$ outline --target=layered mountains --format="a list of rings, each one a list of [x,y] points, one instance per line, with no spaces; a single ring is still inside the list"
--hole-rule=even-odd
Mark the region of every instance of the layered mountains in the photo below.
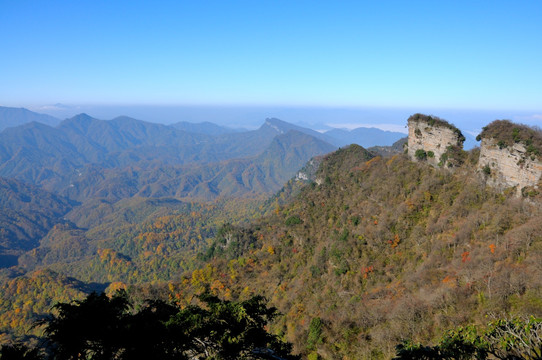
[[[109,121],[96,119],[86,114],[81,114],[65,120],[54,127],[35,121],[4,129],[0,135],[0,267],[8,267],[17,264],[17,258],[26,251],[36,248],[55,226],[62,226],[53,232],[77,242],[88,231],[105,220],[108,208],[117,208],[115,215],[141,213],[140,219],[166,214],[174,208],[182,212],[188,211],[183,201],[207,202],[218,198],[253,199],[261,201],[280,188],[312,157],[333,151],[335,147],[321,139],[320,134],[276,119],[267,119],[261,127],[252,131],[236,131],[208,123],[198,124],[179,123],[171,126],[146,122],[126,117],[119,117]],[[143,202],[139,198],[159,199],[155,203]],[[113,217],[113,224],[127,224]],[[141,208],[154,209],[147,213]]]
[[[335,148],[321,139],[307,135],[311,130],[289,132],[291,125],[276,119],[268,119],[258,130],[242,132],[228,132],[217,135],[189,132],[172,126],[150,123],[126,117],[119,117],[109,121],[95,119],[85,114],[80,114],[53,127],[37,122],[33,122],[4,130],[0,135],[0,176],[14,178],[43,187],[48,190],[81,199],[81,189],[71,189],[86,182],[94,184],[108,178],[117,180],[129,171],[136,171],[138,176],[149,171],[160,173],[159,169],[167,167],[169,173],[177,175],[181,173],[192,178],[197,177],[197,181],[214,179],[215,184],[218,180],[212,175],[230,169],[236,173],[233,178],[239,178],[244,167],[253,162],[277,166],[278,156],[289,163],[287,175],[283,176],[272,170],[261,170],[270,175],[277,174],[278,178],[272,179],[272,183],[280,184],[297,170],[291,167],[300,167],[312,156],[331,151]],[[285,144],[297,149],[291,154],[284,154],[290,149],[284,148]],[[270,145],[283,150],[278,152],[266,151]],[[127,182],[124,187],[132,188],[132,183]],[[265,192],[272,192],[277,188],[268,188]],[[223,161],[237,159],[233,164]],[[283,140],[275,140],[275,136],[282,136]],[[131,195],[140,190],[138,186],[137,191],[130,190]],[[142,186],[147,184],[151,180],[143,181]],[[215,127],[211,132],[217,132]]]

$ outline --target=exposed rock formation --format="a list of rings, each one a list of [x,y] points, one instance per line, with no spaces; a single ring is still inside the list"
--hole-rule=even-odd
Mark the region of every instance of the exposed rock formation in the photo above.
[[[416,114],[409,117],[408,122],[409,133],[408,138],[408,154],[411,159],[415,161],[423,160],[434,166],[445,166],[443,165],[453,166],[450,154],[462,149],[462,146],[465,139],[460,130],[451,124],[437,117],[429,116],[421,114]]]
[[[488,185],[501,189],[517,186],[517,195],[522,195],[522,190],[526,187],[537,187],[542,177],[542,161],[541,156],[542,148],[542,133],[523,125],[514,124],[505,120],[492,121],[477,138],[481,141],[480,157],[477,168],[486,176]]]
[[[539,185],[542,189],[542,131],[505,120],[496,120],[484,128],[476,140],[481,140],[480,156],[478,163],[478,170],[485,178],[488,185],[502,190],[512,187],[516,187],[517,195],[528,195],[539,192]],[[465,153],[461,148],[465,138],[455,126],[437,117],[420,114],[414,114],[408,120],[409,133],[408,138],[408,154],[412,161],[426,161],[433,166],[448,167],[459,166],[464,161]]]

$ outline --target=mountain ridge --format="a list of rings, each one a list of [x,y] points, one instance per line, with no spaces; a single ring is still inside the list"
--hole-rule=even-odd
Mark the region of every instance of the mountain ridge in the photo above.
[[[58,124],[60,120],[52,116],[47,115],[34,112],[24,108],[20,108],[6,107],[0,106],[0,131],[4,130],[5,128],[19,126],[25,124],[25,123],[36,122],[42,123],[50,126],[54,126]]]

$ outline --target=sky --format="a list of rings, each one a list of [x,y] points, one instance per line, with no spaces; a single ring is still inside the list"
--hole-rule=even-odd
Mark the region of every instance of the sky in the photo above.
[[[161,108],[163,121],[179,117],[199,120],[207,116],[220,123],[221,112],[227,118],[291,116],[285,119],[317,126],[333,123],[344,125],[386,123],[398,125],[409,113],[428,112],[478,129],[486,119],[509,118],[533,125],[542,123],[542,1],[414,1],[304,1],[300,0],[216,1],[22,1],[0,0],[0,105],[29,108],[56,115],[87,109],[107,118],[118,115],[147,116],[157,122],[156,110]],[[234,125],[244,125],[239,119]]]

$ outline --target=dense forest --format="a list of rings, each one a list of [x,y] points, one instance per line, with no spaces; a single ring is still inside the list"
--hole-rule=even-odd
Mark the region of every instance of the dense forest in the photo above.
[[[51,340],[46,326],[35,326],[38,318],[57,319],[61,308],[76,311],[93,296],[108,300],[122,295],[131,317],[147,310],[146,304],[159,303],[176,315],[185,308],[209,314],[213,307],[202,299],[234,307],[257,300],[275,310],[262,329],[287,355],[313,359],[503,358],[522,355],[524,359],[537,358],[542,336],[542,209],[538,192],[519,198],[514,188],[501,192],[486,185],[487,175],[478,169],[479,148],[467,152],[457,148],[462,161],[452,168],[435,168],[422,161],[415,162],[387,147],[372,152],[353,144],[329,154],[314,158],[272,197],[217,198],[211,201],[135,196],[119,200],[96,198],[83,204],[14,182],[4,181],[5,187],[19,187],[43,200],[34,203],[52,209],[43,215],[43,237],[30,249],[19,249],[17,266],[2,268],[0,295],[0,329],[5,350],[34,354],[32,347]],[[21,217],[26,215],[22,200],[10,197]],[[514,334],[527,345],[522,348],[505,334]],[[120,355],[128,345],[121,343],[116,350]],[[47,217],[63,219],[53,226]],[[254,356],[254,347],[245,355]]]

